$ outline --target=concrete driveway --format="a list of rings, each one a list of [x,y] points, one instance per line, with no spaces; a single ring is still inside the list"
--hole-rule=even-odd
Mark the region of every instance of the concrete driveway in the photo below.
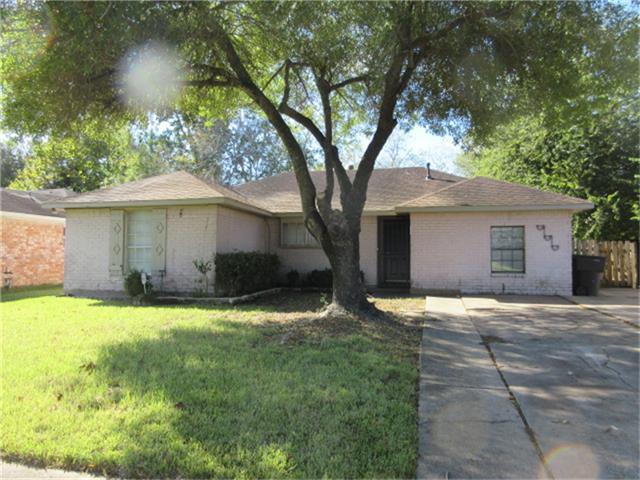
[[[460,298],[427,297],[428,322],[424,331],[421,357],[419,453],[418,478],[639,478],[639,397],[638,393],[639,357],[639,328],[600,312],[584,308],[559,297],[524,297],[512,296],[484,297],[471,296]]]
[[[640,294],[639,290],[630,288],[602,288],[598,296],[574,296],[570,297],[571,301],[584,307],[592,309],[613,317],[618,318],[635,325],[640,326]]]

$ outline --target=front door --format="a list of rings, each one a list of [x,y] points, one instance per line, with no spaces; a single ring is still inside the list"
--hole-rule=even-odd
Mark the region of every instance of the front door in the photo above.
[[[394,217],[380,217],[378,226],[379,234],[379,243],[378,247],[379,255],[379,280],[380,286],[395,287],[408,287],[410,283],[410,227],[409,216],[398,216]]]

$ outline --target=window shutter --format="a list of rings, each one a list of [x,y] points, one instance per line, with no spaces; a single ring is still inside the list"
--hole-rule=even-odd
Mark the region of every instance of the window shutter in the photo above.
[[[153,209],[152,213],[153,235],[153,249],[152,253],[153,261],[153,271],[152,275],[164,274],[165,270],[166,246],[166,209]]]
[[[123,274],[124,258],[124,210],[110,210],[110,227],[109,256],[109,271],[111,276],[120,276]]]

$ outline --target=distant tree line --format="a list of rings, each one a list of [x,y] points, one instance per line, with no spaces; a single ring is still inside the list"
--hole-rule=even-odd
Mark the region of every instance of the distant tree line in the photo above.
[[[177,170],[184,170],[224,184],[236,184],[276,174],[290,168],[288,158],[277,135],[267,127],[264,119],[249,111],[243,111],[232,119],[224,120],[206,121],[201,118],[189,118],[176,114],[163,119],[154,117],[145,123],[119,124],[106,128],[102,125],[86,122],[80,127],[61,134],[51,134],[39,137],[19,135],[6,132],[0,146],[1,186],[20,189],[67,188],[80,192],[94,189],[113,184]]]

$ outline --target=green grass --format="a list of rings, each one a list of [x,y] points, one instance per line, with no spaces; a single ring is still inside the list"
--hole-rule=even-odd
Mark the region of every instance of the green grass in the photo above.
[[[32,297],[54,295],[63,295],[63,289],[62,285],[56,284],[52,284],[50,285],[26,286],[7,289],[4,288],[0,290],[0,301],[10,301],[16,299],[22,299]]]
[[[4,458],[42,466],[67,468],[128,477],[409,477],[415,474],[417,439],[417,373],[416,354],[420,330],[409,324],[364,324],[354,321],[318,321],[313,314],[320,306],[319,295],[299,294],[282,295],[257,305],[237,307],[134,307],[124,303],[35,294],[33,290],[2,297],[2,408],[0,446]],[[384,309],[414,308],[410,300],[380,300]]]

